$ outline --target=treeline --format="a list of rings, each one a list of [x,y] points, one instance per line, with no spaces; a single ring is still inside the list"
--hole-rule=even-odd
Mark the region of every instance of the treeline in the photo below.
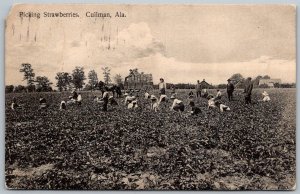
[[[55,78],[56,82],[55,86],[57,87],[58,91],[68,91],[73,89],[82,90],[94,90],[96,85],[99,81],[98,76],[95,70],[89,71],[87,77],[89,82],[85,83],[86,77],[83,67],[77,67],[71,72],[57,72]],[[52,88],[53,84],[48,77],[44,76],[36,76],[32,67],[31,64],[25,63],[21,65],[20,72],[23,73],[23,81],[26,80],[27,84],[26,86],[20,85],[15,86],[13,85],[8,85],[4,88],[6,93],[17,92],[15,93],[22,92],[46,92],[57,91]],[[104,81],[106,85],[112,83],[110,69],[109,67],[102,68]],[[121,74],[116,74],[114,77],[114,83],[121,85],[123,84],[123,80]]]

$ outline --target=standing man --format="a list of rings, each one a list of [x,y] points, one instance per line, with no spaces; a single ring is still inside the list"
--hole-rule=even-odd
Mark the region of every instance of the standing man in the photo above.
[[[160,78],[159,89],[160,95],[165,95],[166,93],[166,85],[163,78]]]
[[[199,97],[201,97],[201,93],[202,87],[199,80],[197,80],[196,89],[196,95],[197,99]]]
[[[232,84],[231,79],[226,80],[228,81],[227,85],[227,89],[228,99],[230,101],[232,101],[233,93],[235,88],[234,87],[233,82]]]
[[[253,86],[253,84],[251,80],[251,77],[248,77],[245,83],[245,87],[244,91],[245,95],[245,103],[247,104],[251,103],[251,98]]]

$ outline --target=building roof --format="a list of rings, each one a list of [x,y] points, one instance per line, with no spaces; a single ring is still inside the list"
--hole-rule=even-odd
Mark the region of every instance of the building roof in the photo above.
[[[277,83],[281,84],[281,79],[260,79],[259,84],[260,85],[265,84],[270,85],[268,84],[273,84]]]

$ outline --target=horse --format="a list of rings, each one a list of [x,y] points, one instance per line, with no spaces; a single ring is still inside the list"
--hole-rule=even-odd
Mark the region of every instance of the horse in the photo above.
[[[101,91],[101,92],[103,96],[104,90],[105,87],[107,91],[111,91],[113,93],[113,97],[115,97],[115,92],[117,95],[117,97],[121,97],[122,95],[121,87],[117,85],[114,84],[110,86],[106,85],[103,81],[99,81],[95,86],[95,88]]]

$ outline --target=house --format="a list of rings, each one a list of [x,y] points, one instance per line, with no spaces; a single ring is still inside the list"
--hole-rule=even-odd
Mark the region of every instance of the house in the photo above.
[[[271,88],[274,88],[276,84],[281,84],[281,79],[260,79],[259,82],[259,86],[264,85],[266,85]]]
[[[213,88],[213,86],[206,82],[204,78],[203,81],[200,82],[201,88],[204,89],[208,89]]]

